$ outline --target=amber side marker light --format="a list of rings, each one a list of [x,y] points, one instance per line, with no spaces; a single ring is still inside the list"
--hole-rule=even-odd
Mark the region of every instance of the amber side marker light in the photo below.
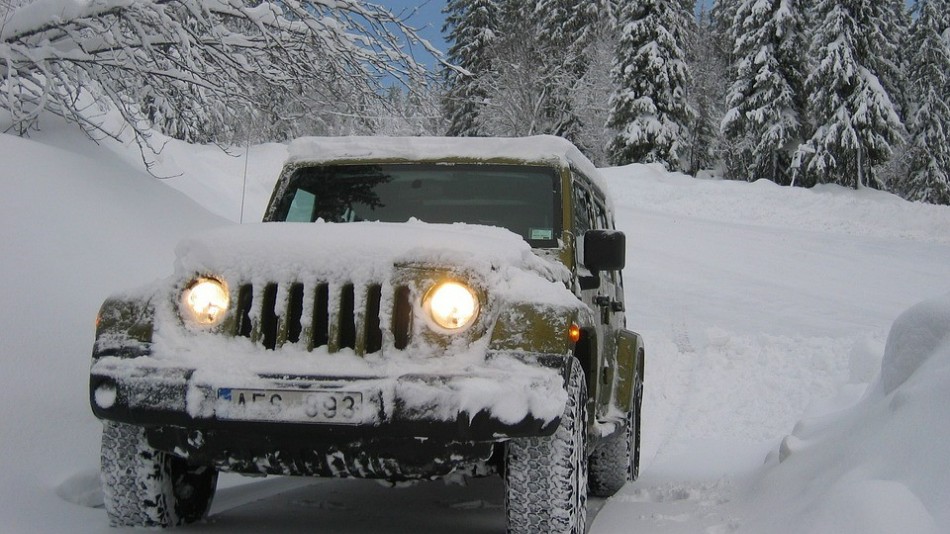
[[[575,324],[571,324],[568,331],[569,338],[571,342],[576,343],[580,340],[581,335],[581,331],[579,326]]]

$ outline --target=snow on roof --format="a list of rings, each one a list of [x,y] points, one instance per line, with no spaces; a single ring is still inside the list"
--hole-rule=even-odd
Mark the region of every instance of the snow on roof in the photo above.
[[[359,159],[389,161],[394,160],[417,161],[435,161],[453,159],[460,159],[473,161],[503,159],[512,159],[527,162],[550,163],[576,167],[592,179],[599,180],[599,174],[594,165],[570,142],[560,137],[543,135],[539,136],[512,138],[486,137],[305,137],[294,140],[290,145],[288,162],[300,162],[321,163]]]

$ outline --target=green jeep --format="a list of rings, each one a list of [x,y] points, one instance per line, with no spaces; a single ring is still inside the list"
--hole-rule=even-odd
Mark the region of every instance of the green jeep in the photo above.
[[[509,533],[581,533],[586,527],[586,495],[609,496],[637,475],[644,358],[642,338],[626,329],[621,271],[625,255],[625,236],[616,230],[595,167],[568,141],[546,136],[519,139],[463,138],[305,138],[293,142],[262,223],[219,228],[180,243],[173,276],[151,286],[107,299],[99,315],[90,376],[90,399],[94,414],[104,421],[101,462],[106,511],[115,526],[174,526],[199,520],[208,513],[219,472],[365,478],[402,482],[452,476],[503,476]]]

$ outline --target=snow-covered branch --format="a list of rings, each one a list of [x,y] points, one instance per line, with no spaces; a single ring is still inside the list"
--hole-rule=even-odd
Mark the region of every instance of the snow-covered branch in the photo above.
[[[157,127],[176,137],[193,141],[210,141],[225,138],[239,127],[240,118],[266,112],[281,114],[279,102],[294,105],[333,105],[336,112],[350,112],[382,97],[382,80],[414,81],[428,77],[424,67],[413,59],[413,46],[438,56],[438,52],[393,14],[383,8],[355,0],[38,0],[0,14],[0,105],[12,113],[14,129],[25,134],[45,110],[78,123],[92,136],[118,136],[116,125],[106,124],[105,113],[115,108],[138,141],[147,144],[151,128]]]

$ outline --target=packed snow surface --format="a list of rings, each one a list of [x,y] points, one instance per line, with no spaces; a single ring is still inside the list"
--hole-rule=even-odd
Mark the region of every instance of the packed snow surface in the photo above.
[[[950,417],[950,350],[947,345],[950,301],[950,208],[908,203],[881,192],[838,188],[788,189],[764,181],[751,184],[692,179],[642,165],[604,171],[614,198],[618,225],[628,236],[626,283],[629,326],[645,335],[648,354],[641,479],[599,505],[591,533],[658,532],[849,533],[950,532],[950,434],[945,423]],[[172,275],[178,240],[237,220],[258,221],[288,149],[282,145],[251,147],[250,159],[229,156],[216,149],[169,142],[156,164],[159,181],[141,171],[137,149],[108,143],[98,147],[70,128],[48,119],[31,141],[0,134],[0,248],[0,365],[3,459],[0,508],[5,533],[110,532],[97,483],[99,424],[90,413],[87,380],[96,311],[105,296]],[[485,479],[458,486],[435,482],[395,491],[366,481],[252,480],[224,478],[208,522],[187,530],[206,532],[504,532],[503,492],[497,479]]]

